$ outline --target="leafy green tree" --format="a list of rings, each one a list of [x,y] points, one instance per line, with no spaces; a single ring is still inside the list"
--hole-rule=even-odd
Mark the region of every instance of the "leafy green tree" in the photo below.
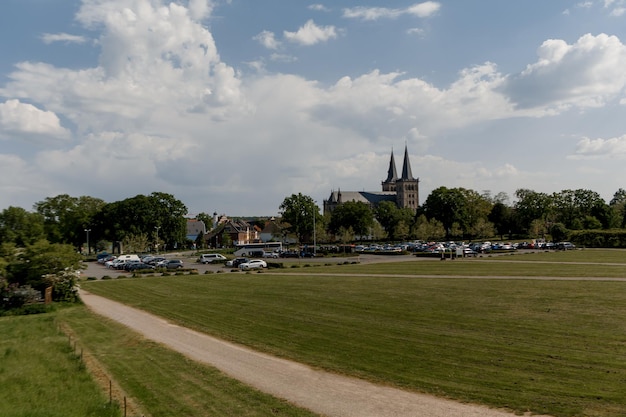
[[[601,223],[607,226],[609,222],[608,207],[604,201],[597,192],[583,189],[571,190],[568,189],[552,195],[553,202],[557,220],[562,223],[569,229],[580,229],[584,228],[584,218],[589,215],[597,218]]]
[[[494,232],[495,232],[493,223],[481,218],[473,225],[471,231],[470,229],[470,234],[475,237],[480,238],[485,238],[489,237],[494,236]]]
[[[201,212],[203,213],[198,213],[196,216],[196,220],[202,221],[205,225],[206,231],[210,231],[213,227],[213,217],[206,213]]]
[[[92,229],[91,225],[94,217],[106,205],[103,200],[87,196],[76,197],[72,197],[66,194],[62,194],[55,197],[50,197],[42,201],[35,204],[36,211],[43,216],[46,235],[48,240],[53,243],[64,243],[73,245],[77,248],[81,246],[86,240],[86,234],[85,229]]]
[[[442,223],[436,219],[432,219],[428,220],[426,216],[422,214],[418,218],[416,222],[415,229],[415,234],[418,239],[425,241],[438,240],[442,239],[446,236],[446,232]]]
[[[374,209],[374,214],[376,219],[384,229],[386,232],[388,237],[393,240],[404,239],[409,235],[410,228],[413,223],[414,214],[412,210],[407,208],[398,208],[396,204],[390,201],[383,201]],[[402,232],[400,237],[397,232]],[[401,227],[398,226],[402,223]]]
[[[495,229],[500,236],[501,240],[505,238],[503,237],[508,231],[515,230],[514,213],[511,207],[509,207],[502,203],[498,202],[493,205],[493,206],[489,214],[488,219],[492,224]]]
[[[435,219],[441,222],[446,232],[446,237],[458,234],[452,230],[454,223],[458,223],[464,233],[470,234],[475,223],[481,220],[486,220],[488,215],[491,210],[491,204],[488,199],[473,190],[469,190],[464,188],[455,188],[451,189],[444,187],[439,187],[432,192],[427,198],[422,208],[422,212],[428,219]]]
[[[68,292],[73,293],[78,272],[82,265],[82,257],[71,244],[48,243],[45,239],[28,245],[22,249],[17,249],[15,253],[11,254],[11,260],[6,269],[8,282],[20,286],[29,286],[41,292],[48,286],[53,286],[53,293],[57,299],[66,300],[73,297]],[[58,279],[55,277],[63,277]]]
[[[374,224],[374,218],[373,213],[368,204],[362,202],[348,201],[337,206],[332,212],[329,227],[331,233],[337,235],[341,228],[346,229],[351,229],[354,233],[354,234],[362,237],[368,235],[369,235],[370,229]]]
[[[622,228],[626,227],[626,190],[620,188],[614,195],[609,204],[611,211],[611,216],[612,220],[609,228],[618,227]]]
[[[317,228],[317,222],[323,222],[323,218],[319,213],[319,208],[312,197],[298,193],[285,198],[279,207],[283,222],[286,223],[288,232],[296,235],[298,242],[302,242],[313,243],[314,222]]]
[[[556,223],[551,226],[550,231],[551,236],[554,241],[563,241],[567,240],[569,235],[569,231],[565,226],[564,224],[560,223]]]
[[[123,241],[131,236],[138,236],[143,234],[156,237],[158,232],[158,239],[163,242],[166,247],[173,248],[183,245],[186,241],[186,219],[187,209],[185,205],[170,194],[154,192],[147,196],[141,195],[105,205],[94,219],[93,233],[100,238],[112,241]]]
[[[0,213],[0,242],[8,243],[10,242],[22,247],[45,238],[44,227],[44,219],[39,213],[30,213],[22,208],[10,206]]]
[[[518,189],[515,194],[518,199],[514,206],[518,218],[520,222],[520,227],[527,232],[530,228],[531,224],[534,220],[541,220],[548,224],[555,222],[554,215],[554,203],[553,198],[544,193],[535,192],[535,191],[527,189]]]

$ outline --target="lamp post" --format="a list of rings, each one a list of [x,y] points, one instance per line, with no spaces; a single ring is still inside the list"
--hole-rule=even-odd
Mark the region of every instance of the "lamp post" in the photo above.
[[[159,236],[158,238],[160,226],[155,226],[156,234],[156,244],[155,242],[156,250],[157,255],[159,252]]]
[[[313,219],[313,238],[314,248],[313,252],[315,258],[316,256],[316,214],[317,208],[316,203],[314,200],[315,206],[314,204]]]
[[[88,250],[88,254],[90,254],[90,250],[89,235],[89,231],[90,233],[91,229],[84,229],[84,230],[86,233],[86,242]]]

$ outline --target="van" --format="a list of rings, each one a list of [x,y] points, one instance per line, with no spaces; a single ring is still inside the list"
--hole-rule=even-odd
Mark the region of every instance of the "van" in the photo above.
[[[220,254],[214,253],[216,254],[201,254],[198,260],[199,263],[205,264],[222,262],[228,259],[224,256]]]
[[[138,255],[134,254],[127,254],[122,255],[118,255],[117,258],[118,260],[131,261],[141,261]]]

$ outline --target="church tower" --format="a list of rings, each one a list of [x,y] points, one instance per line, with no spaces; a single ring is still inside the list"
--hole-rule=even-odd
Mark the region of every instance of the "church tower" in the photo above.
[[[382,182],[382,192],[392,192],[396,191],[396,187],[397,175],[396,166],[393,151],[392,149],[389,166],[388,171],[388,175],[386,180]]]
[[[409,208],[415,212],[419,205],[419,179],[413,178],[409,158],[407,145],[405,145],[404,159],[403,161],[402,176],[395,181],[396,201],[398,208]]]

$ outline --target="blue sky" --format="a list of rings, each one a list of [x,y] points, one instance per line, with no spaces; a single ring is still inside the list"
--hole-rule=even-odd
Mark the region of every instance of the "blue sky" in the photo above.
[[[520,187],[548,193],[569,189],[591,189],[608,201],[619,188],[626,188],[626,0],[504,2],[500,0],[400,1],[377,2],[337,1],[325,3],[297,1],[189,0],[4,0],[0,22],[0,209],[15,205],[30,210],[37,201],[61,194],[94,196],[110,202],[156,191],[171,193],[187,205],[190,214],[220,212],[231,216],[275,215],[284,197],[300,192],[312,196],[320,205],[332,190],[377,191],[385,177],[391,149],[399,162],[407,145],[414,175],[420,177],[420,201],[440,185],[509,194],[511,203]]]

